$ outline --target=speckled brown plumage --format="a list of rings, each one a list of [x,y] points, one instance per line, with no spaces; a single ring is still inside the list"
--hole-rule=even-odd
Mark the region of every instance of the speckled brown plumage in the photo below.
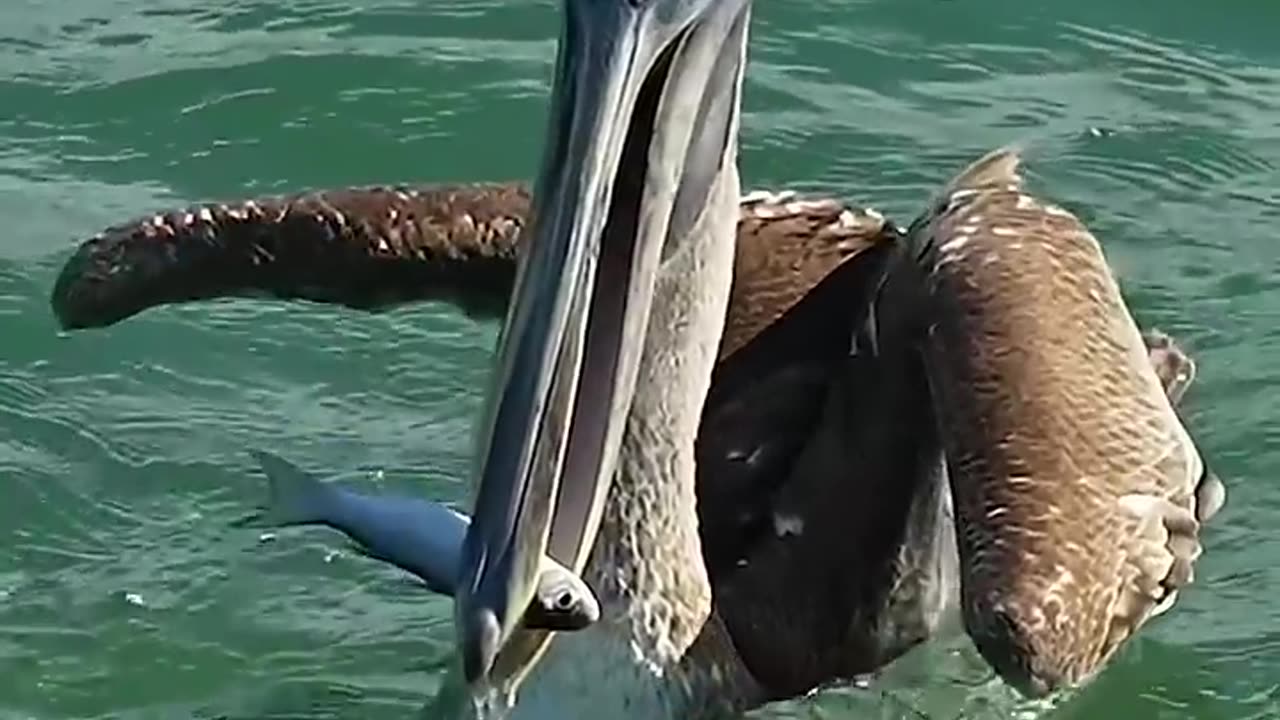
[[[448,300],[475,314],[499,315],[505,308],[529,206],[528,188],[520,183],[349,188],[204,204],[144,216],[106,229],[82,243],[60,271],[50,302],[64,330],[107,326],[154,306],[230,296],[296,298],[372,310],[423,300]],[[735,271],[734,308],[721,346],[730,353],[784,312],[838,264],[878,237],[884,222],[878,214],[852,208],[830,199],[797,199],[793,193],[763,194],[743,199]]]
[[[450,300],[473,312],[502,312],[514,274],[517,242],[529,208],[529,195],[521,184],[492,184],[445,186],[351,188],[201,205],[147,216],[106,229],[80,245],[57,278],[50,302],[65,329],[107,326],[155,305],[231,296],[268,296],[314,300],[370,310],[426,299]]]
[[[781,193],[755,192],[742,198],[730,309],[721,345],[721,357],[731,355],[789,310],[844,261],[877,243],[896,239],[897,231],[875,210],[859,209],[830,198],[804,198],[789,192]]]
[[[1087,681],[1144,622],[1171,603],[1177,590],[1188,582],[1200,548],[1195,506],[1204,464],[1161,386],[1137,326],[1127,310],[1097,242],[1072,214],[1028,195],[1017,173],[1018,154],[1005,150],[987,155],[957,177],[912,231],[912,243],[920,245],[930,327],[923,345],[946,452],[957,517],[965,625],[981,653],[1009,683],[1032,695]]]
[[[703,658],[722,652],[726,634],[762,695],[751,702],[800,695],[823,683],[875,670],[928,637],[958,582],[942,469],[942,446],[917,345],[921,314],[909,293],[880,308],[874,353],[853,340],[885,271],[910,250],[899,230],[872,211],[861,211],[830,199],[755,192],[742,199],[734,277],[724,336],[696,444],[699,532],[718,614],[690,653]],[[370,310],[420,299],[441,298],[475,311],[500,313],[507,301],[529,197],[520,184],[352,189],[191,208],[118,226],[84,243],[63,270],[52,297],[64,328],[107,326],[153,305],[232,295],[300,297]],[[1150,359],[1175,404],[1195,376],[1195,363],[1165,334],[1149,335]]]
[[[930,637],[958,591],[958,569],[941,445],[918,349],[919,315],[900,305],[880,309],[875,352],[849,353],[851,340],[877,280],[893,259],[894,243],[871,246],[857,261],[844,264],[738,353],[722,358],[704,414],[698,445],[698,489],[703,550],[711,575],[717,611],[747,667],[770,699],[794,698],[823,683],[874,672]],[[1155,329],[1144,336],[1154,369],[1176,404],[1195,378],[1195,361],[1167,335]]]

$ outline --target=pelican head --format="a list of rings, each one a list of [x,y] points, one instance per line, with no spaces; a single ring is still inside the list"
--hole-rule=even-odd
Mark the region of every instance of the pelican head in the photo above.
[[[617,461],[622,431],[631,403],[660,261],[702,233],[722,233],[731,244],[737,210],[736,136],[750,0],[565,0],[548,132],[534,194],[532,240],[520,263],[478,445],[478,488],[455,601],[455,620],[466,680],[471,684],[486,676],[531,599],[544,552],[580,573],[594,541]]]

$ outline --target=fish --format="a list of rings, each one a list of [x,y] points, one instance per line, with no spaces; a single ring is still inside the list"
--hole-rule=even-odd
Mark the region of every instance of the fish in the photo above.
[[[259,511],[235,524],[240,526],[261,525],[280,527],[323,525],[347,535],[361,555],[395,566],[417,578],[430,592],[451,597],[455,595],[463,541],[470,523],[470,517],[439,502],[405,495],[362,493],[335,483],[325,482],[282,457],[260,449],[248,450],[257,461],[268,482],[268,501]],[[549,557],[544,557],[534,596],[521,621],[527,629],[574,631],[588,627],[600,618],[600,604],[590,587],[577,575]]]

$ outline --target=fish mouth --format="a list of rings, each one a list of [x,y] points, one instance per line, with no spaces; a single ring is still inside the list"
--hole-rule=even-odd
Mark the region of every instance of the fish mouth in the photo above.
[[[689,240],[721,183],[733,181],[736,201],[736,135],[751,0],[566,0],[552,95],[550,122],[533,199],[532,236],[519,264],[478,444],[475,507],[464,545],[455,604],[455,622],[465,678],[470,685],[485,677],[531,601],[543,553],[580,573],[593,546],[617,462],[622,433],[632,400],[660,261]]]

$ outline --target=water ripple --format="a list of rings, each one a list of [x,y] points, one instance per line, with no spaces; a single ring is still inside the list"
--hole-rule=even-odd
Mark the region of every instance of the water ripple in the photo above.
[[[240,300],[156,309],[108,330],[57,334],[46,298],[54,276],[72,243],[121,218],[201,199],[367,182],[528,178],[537,159],[557,28],[553,0],[514,4],[475,0],[268,3],[263,0],[49,3],[20,0],[0,6],[0,143],[0,325],[0,470],[9,490],[0,520],[0,714],[28,717],[402,717],[416,713],[454,660],[448,600],[424,594],[399,573],[352,554],[336,533],[314,529],[281,530],[271,542],[232,524],[264,498],[263,480],[245,449],[262,445],[326,476],[456,502],[465,500],[472,434],[498,328],[434,303],[373,316],[332,308]],[[1077,211],[1100,237],[1138,317],[1178,335],[1201,365],[1187,404],[1187,420],[1231,493],[1192,588],[1096,684],[1052,710],[1019,700],[992,678],[963,636],[923,648],[869,689],[844,688],[756,713],[765,717],[1180,717],[1267,717],[1276,710],[1278,555],[1280,434],[1274,419],[1280,384],[1280,268],[1272,237],[1280,217],[1280,66],[1267,7],[1229,13],[1185,1],[1156,14],[1108,2],[1028,7],[1016,14],[991,2],[800,0],[757,6],[743,120],[743,183],[831,192],[909,221],[941,181],[980,151],[1013,140],[1028,142],[1034,189]]]

